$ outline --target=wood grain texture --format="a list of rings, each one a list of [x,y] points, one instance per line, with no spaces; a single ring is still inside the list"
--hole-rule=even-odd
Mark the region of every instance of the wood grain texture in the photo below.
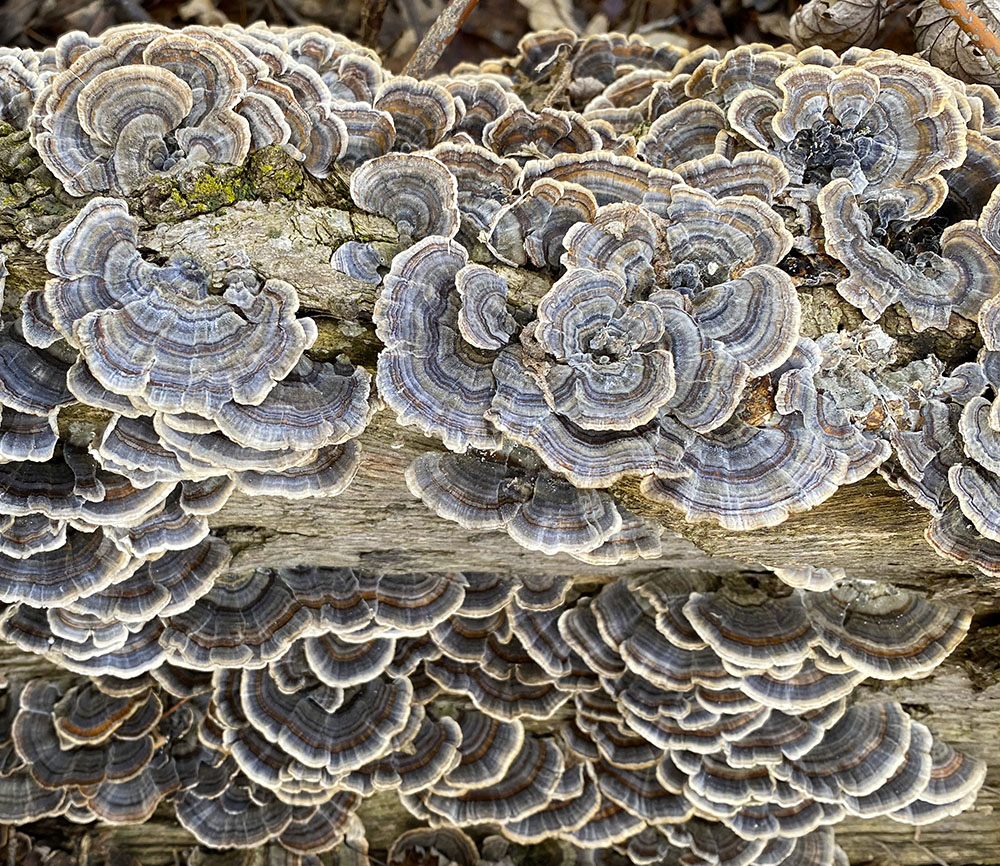
[[[662,558],[608,568],[587,565],[565,555],[549,556],[524,550],[501,532],[472,532],[435,516],[408,491],[402,474],[410,461],[423,452],[443,450],[440,444],[409,428],[399,427],[388,412],[380,412],[361,438],[363,462],[353,485],[339,498],[290,501],[236,495],[210,522],[236,547],[236,567],[298,563],[362,566],[400,573],[415,570],[503,570],[512,573],[572,574],[590,580],[665,568],[709,569],[723,574],[758,564],[774,566],[793,563],[844,567],[851,576],[885,580],[949,596],[958,595],[981,610],[996,609],[997,583],[967,567],[938,556],[922,537],[928,514],[877,477],[841,489],[826,503],[775,528],[740,534],[704,524],[685,524],[677,512],[638,499],[631,484],[619,484],[613,492],[631,509],[659,518],[665,526]]]

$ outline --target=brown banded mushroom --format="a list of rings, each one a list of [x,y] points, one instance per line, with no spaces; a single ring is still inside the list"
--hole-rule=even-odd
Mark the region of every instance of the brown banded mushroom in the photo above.
[[[493,218],[485,238],[488,248],[500,260],[511,265],[522,266],[529,260],[538,267],[557,264],[562,254],[562,243],[568,229],[578,222],[590,222],[595,218],[597,207],[595,198],[585,187],[571,183],[563,183],[543,177],[536,181],[522,196],[500,209]]]
[[[366,161],[351,174],[350,186],[351,198],[358,207],[389,219],[395,224],[405,246],[433,235],[453,237],[458,230],[460,219],[457,181],[442,162],[430,156],[419,154],[390,154]]]
[[[377,334],[386,347],[379,355],[376,381],[380,396],[396,413],[401,424],[415,425],[424,432],[440,436],[447,446],[461,453],[470,447],[488,449],[499,446],[499,436],[483,418],[493,394],[493,375],[490,369],[491,358],[462,339],[458,334],[459,297],[454,288],[457,273],[469,263],[465,247],[443,237],[431,236],[396,255],[373,314]]]
[[[376,110],[385,111],[391,116],[396,134],[394,148],[406,152],[430,149],[444,138],[455,124],[457,115],[454,97],[448,90],[433,82],[420,81],[404,75],[391,77],[380,86],[372,104]]]

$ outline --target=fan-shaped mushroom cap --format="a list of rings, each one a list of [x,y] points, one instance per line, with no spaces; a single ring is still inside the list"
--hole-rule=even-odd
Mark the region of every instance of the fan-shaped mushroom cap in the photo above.
[[[986,768],[984,762],[954,749],[935,737],[930,748],[931,766],[929,780],[917,799],[902,808],[889,813],[890,817],[902,822],[918,825],[929,823],[955,814],[969,807],[974,801],[983,782]]]
[[[496,380],[496,393],[485,417],[513,441],[529,446],[552,471],[563,474],[578,488],[608,487],[624,475],[672,470],[680,453],[680,445],[665,434],[660,422],[653,422],[629,431],[602,430],[586,431],[551,411],[543,390],[527,372],[523,350],[516,345],[501,351],[492,367]]]
[[[442,162],[430,156],[415,154],[399,154],[393,153],[364,162],[350,177],[351,198],[359,208],[389,218],[396,226],[404,243],[435,236],[453,237],[458,230],[460,219],[457,182]]]
[[[530,475],[511,461],[482,458],[466,455],[444,454],[428,452],[415,459],[406,470],[406,479],[409,490],[440,516],[458,523],[465,528],[496,529],[504,527],[518,509],[530,496]]]
[[[306,767],[321,768],[335,776],[357,769],[385,753],[391,739],[403,730],[409,717],[412,688],[406,677],[393,680],[375,679],[358,686],[353,695],[342,695],[344,702],[327,702],[323,693],[331,690],[314,690],[306,694],[285,694],[278,689],[267,669],[245,669],[240,674],[240,701],[247,718],[261,733]],[[330,738],[333,731],[337,732],[337,738]]]
[[[822,741],[826,731],[842,718],[846,710],[846,699],[840,699],[820,709],[789,715],[777,710],[772,710],[763,725],[726,743],[724,747],[727,762],[734,767],[752,767],[758,763],[777,764],[785,757],[793,760],[805,754]]]
[[[165,30],[145,33],[105,35],[103,44],[79,56],[68,69],[56,75],[39,97],[39,108],[31,122],[32,138],[47,164],[73,195],[104,190],[130,192],[150,176],[175,167],[209,161],[239,164],[251,146],[250,124],[234,110],[247,88],[247,79],[234,59],[235,47]]]
[[[660,115],[655,119],[640,139],[638,153],[651,165],[661,168],[672,168],[678,164],[710,155],[714,152],[716,136],[726,127],[724,111],[714,103],[699,99],[694,99]]]
[[[627,668],[656,687],[668,690],[688,691],[695,684],[728,688],[736,684],[732,675],[727,673],[715,651],[709,648],[689,650],[676,647],[655,628],[651,620],[646,618],[629,627],[629,635],[618,645],[618,651]],[[603,616],[597,616],[598,625],[607,633],[606,621]]]
[[[474,617],[485,617],[498,612],[508,604],[516,588],[515,582],[502,575],[482,572],[464,572],[467,584],[462,604],[456,613],[461,616]]]
[[[603,796],[628,812],[650,824],[675,823],[686,820],[693,814],[693,806],[683,795],[666,790],[658,779],[655,765],[639,769],[623,768],[602,759],[595,767],[598,785]]]
[[[755,265],[772,265],[781,260],[791,247],[792,237],[774,210],[762,200],[753,196],[735,196],[717,199],[708,193],[680,184],[671,189],[665,240],[674,264],[690,263],[703,273],[716,278],[712,282],[719,282],[719,273],[732,279]]]
[[[491,450],[499,445],[499,437],[483,418],[493,394],[492,359],[458,337],[459,296],[454,290],[456,275],[469,261],[465,248],[442,237],[429,237],[396,255],[373,315],[379,336],[386,348],[380,353],[376,380],[380,396],[396,412],[399,423],[416,425],[426,433],[440,436],[447,447],[460,452],[471,446]]]
[[[195,789],[182,792],[174,802],[178,822],[203,844],[215,847],[251,848],[280,835],[290,825],[293,815],[293,807],[281,801],[272,793],[239,775],[232,779],[220,793],[212,792],[215,796],[203,796]]]
[[[782,192],[789,182],[788,171],[777,157],[758,151],[739,151],[730,158],[716,151],[697,159],[693,159],[676,166],[675,170],[688,186],[706,191],[716,198],[728,196],[753,195],[770,204],[776,195]]]
[[[316,337],[315,324],[309,319],[297,319],[298,297],[292,285],[273,278],[261,286],[229,285],[221,299],[208,293],[203,276],[182,264],[165,267],[164,272],[177,271],[187,279],[171,284],[161,280],[149,286],[143,297],[125,304],[121,309],[97,311],[78,322],[73,331],[91,372],[103,386],[116,393],[139,396],[154,409],[167,412],[193,412],[209,418],[229,400],[254,405],[264,400],[276,381],[287,376]],[[202,336],[207,328],[213,334],[210,343]],[[197,350],[197,364],[192,364],[191,351]]]
[[[970,464],[958,464],[951,467],[948,473],[949,485],[956,497],[962,512],[980,534],[990,541],[1000,542],[1000,512],[996,505],[996,497],[1000,482],[990,474]]]
[[[693,628],[722,659],[743,667],[765,671],[776,666],[800,665],[810,655],[812,646],[820,640],[810,623],[806,607],[798,596],[793,594],[782,598],[741,598],[718,592],[710,594],[693,593],[682,610]]]
[[[84,533],[70,528],[62,546],[37,552],[27,560],[0,553],[0,599],[8,603],[23,602],[41,607],[48,607],[66,603],[109,586],[113,583],[127,579],[142,563],[118,548],[102,531]]]
[[[55,521],[41,514],[29,514],[21,517],[6,516],[0,524],[5,526],[0,532],[0,552],[16,559],[24,559],[32,556],[36,553],[61,548],[66,542],[67,521]]]
[[[758,674],[748,674],[740,678],[740,690],[750,697],[767,706],[789,713],[798,713],[822,708],[850,694],[858,684],[866,678],[866,673],[862,671],[831,672],[824,670],[811,660],[807,660],[799,672],[789,677],[775,675],[769,672]]]
[[[148,459],[141,449],[149,447],[153,454],[172,470],[175,464],[183,475],[202,479],[215,476],[224,471],[234,473],[253,470],[263,471],[278,470],[303,465],[316,459],[318,451],[297,451],[290,449],[267,451],[238,445],[215,429],[213,423],[192,414],[175,415],[156,413],[151,420],[143,415],[134,421],[116,422],[115,426],[123,428],[125,432],[143,431],[144,443],[136,432],[124,443],[116,436],[119,441],[102,443],[105,462],[121,461],[123,465],[139,469],[152,468],[154,464],[141,462]],[[139,452],[136,456],[129,456],[122,444],[140,446],[133,449]]]
[[[86,614],[76,614],[61,608],[37,608],[26,605],[13,605],[5,610],[0,626],[4,638],[24,650],[41,654],[50,654],[61,661],[68,659],[83,661],[120,648],[127,640],[129,633],[125,623],[108,623]]]
[[[440,85],[430,81],[419,81],[408,76],[394,76],[380,86],[372,106],[391,115],[396,133],[395,144],[396,149],[405,151],[424,150],[431,148],[444,138],[456,123],[456,105],[452,94]],[[443,232],[434,231],[427,234],[438,234]]]
[[[966,518],[957,502],[953,500],[944,509],[941,514],[933,517],[925,533],[925,538],[939,554],[960,563],[972,563],[984,573],[992,575],[1000,574],[1000,543],[983,538]]]
[[[64,788],[48,789],[38,784],[32,776],[22,772],[0,777],[0,815],[6,823],[18,824],[64,814],[70,803],[68,790]]]
[[[481,349],[499,349],[508,343],[516,328],[516,323],[507,309],[507,284],[503,277],[494,271],[481,265],[469,264],[459,270],[456,275],[456,287],[462,299],[458,320],[459,330],[467,343]]]
[[[382,575],[375,578],[370,575],[363,575],[361,579],[362,592],[372,605],[374,621],[400,635],[421,636],[461,608],[465,592],[465,577],[456,573],[435,574],[418,574]]]
[[[5,408],[0,421],[0,459],[11,461],[43,462],[52,459],[58,439],[58,431],[55,413],[48,417],[28,414]]]
[[[58,664],[70,671],[92,677],[107,676],[123,679],[138,677],[158,667],[164,660],[164,652],[158,641],[163,628],[161,623],[155,619],[144,624],[135,632],[127,631],[124,643],[117,647],[96,653],[87,652],[80,655],[71,649],[72,643],[66,642],[60,648],[56,645],[50,647],[51,654]],[[58,611],[60,618],[74,616],[66,612]]]
[[[608,798],[602,797],[598,811],[582,826],[565,834],[565,838],[574,844],[586,848],[601,848],[623,842],[639,832],[645,826],[645,822]]]
[[[820,742],[800,758],[786,760],[772,769],[773,774],[808,796],[838,802],[846,796],[864,797],[876,791],[890,779],[903,764],[909,747],[913,722],[895,702],[882,702],[852,706],[837,723],[826,732]]]
[[[525,159],[536,157],[546,158],[561,153],[581,153],[600,150],[602,145],[600,136],[592,129],[584,117],[576,113],[547,108],[535,113],[522,106],[513,106],[484,127],[482,134],[484,144],[498,155]]]
[[[74,399],[66,387],[66,372],[70,365],[54,351],[36,348],[26,344],[17,326],[6,326],[0,333],[0,400],[5,408],[9,408],[21,413],[52,418],[59,409],[73,403]]]
[[[812,625],[827,652],[841,657],[854,668],[876,678],[895,679],[902,676],[921,677],[936,667],[963,640],[971,621],[971,608],[955,607],[921,597],[915,593],[877,585],[847,581],[825,593],[806,593],[803,598]]]
[[[68,604],[65,608],[72,612],[89,614],[111,622],[119,620],[131,623],[142,623],[157,616],[168,617],[187,609],[212,588],[216,578],[228,566],[230,559],[229,547],[218,538],[209,537],[188,548],[169,552],[141,566],[132,577]]]
[[[432,791],[425,795],[424,802],[430,810],[460,826],[486,822],[502,823],[519,820],[543,807],[551,798],[562,779],[565,767],[562,753],[551,739],[531,736],[526,738],[514,761],[503,778],[487,787],[480,787],[463,792],[443,794]]]
[[[765,840],[747,840],[740,837],[719,822],[711,821],[701,818],[693,818],[679,825],[668,825],[664,829],[670,842],[679,847],[690,850],[692,858],[697,857],[700,863],[715,863],[721,866],[748,866],[756,862],[768,844]]]
[[[147,733],[158,719],[161,708],[155,697],[146,694],[130,701],[111,701],[116,710],[124,716],[121,724],[107,732],[108,742],[84,738],[67,741],[65,731],[61,737],[54,714],[65,695],[64,689],[57,685],[34,681],[28,683],[21,692],[21,707],[12,729],[15,745],[36,781],[49,788],[96,785],[106,780],[125,780],[137,774],[150,759],[154,749],[153,738]]]
[[[814,173],[821,183],[829,179],[831,169],[836,165],[838,175],[849,177],[858,194],[870,186],[882,188],[940,184],[940,171],[960,165],[965,157],[964,124],[953,93],[940,71],[916,59],[874,53],[851,66],[844,65],[835,70],[814,64],[796,65],[779,75],[775,82],[781,94],[779,99],[762,90],[749,90],[734,99],[728,114],[731,126],[767,151],[772,144],[762,132],[764,118],[774,120],[767,124],[776,140],[784,143],[780,150],[796,180]],[[846,133],[843,150],[836,155],[807,151],[808,141],[828,139],[835,127],[827,118],[826,111]]]
[[[430,633],[431,640],[448,656],[454,660],[486,662],[488,656],[491,664],[496,663],[503,667],[504,662],[494,658],[496,643],[510,643],[512,632],[506,610],[502,610],[494,614],[475,618],[456,615],[437,625]],[[497,670],[498,676],[507,672]]]
[[[514,191],[520,175],[520,168],[514,160],[499,157],[486,148],[453,140],[449,140],[437,145],[429,154],[446,166],[457,183],[458,196],[457,200],[462,222],[458,237],[472,246],[479,241],[480,233],[488,230],[494,217]],[[489,177],[489,183],[484,183],[484,177]]]
[[[0,56],[0,120],[9,123],[17,129],[26,129],[29,115],[33,104],[43,86],[45,75],[40,73],[36,53],[22,49],[5,49]]]
[[[475,710],[465,710],[460,717],[461,738],[459,748],[460,762],[444,776],[443,783],[451,789],[460,790],[476,790],[490,786],[504,778],[522,747],[525,736],[522,723],[515,719],[509,722],[502,721]]]
[[[630,291],[646,288],[653,281],[653,273],[650,265],[659,243],[660,225],[649,212],[636,204],[616,203],[599,208],[592,221],[583,222],[571,227],[562,241],[566,251],[560,261],[567,270],[575,268],[590,268],[601,271],[611,270],[624,279]]]
[[[376,790],[397,789],[404,794],[411,794],[432,787],[446,774],[456,766],[459,760],[458,746],[461,741],[461,731],[456,721],[446,717],[438,719],[425,715],[423,708],[415,708],[411,714],[411,721],[417,716],[418,725],[415,734],[410,735],[402,742],[405,732],[395,737],[389,750],[384,756],[348,775],[342,783],[344,787],[366,796]]]
[[[191,607],[166,620],[161,642],[171,662],[204,670],[219,667],[251,666],[259,667],[283,654],[291,642],[312,624],[311,613],[299,604],[293,592],[277,573],[268,568],[249,572],[224,574],[217,578],[211,590]]]
[[[670,189],[679,179],[675,173],[654,167],[633,158],[616,155],[606,151],[597,151],[592,153],[574,154],[560,154],[548,160],[532,160],[523,169],[521,187],[528,190],[537,179],[545,177],[555,181],[574,183],[588,189],[594,196],[599,206],[625,201],[641,205],[655,213],[663,213],[669,200]]]
[[[364,853],[367,843],[364,837],[364,826],[353,811],[360,803],[360,797],[350,792],[338,792],[324,802],[312,807],[296,809],[291,822],[278,838],[281,847],[303,857],[320,853],[346,846],[347,850]],[[338,856],[338,862],[344,862],[347,858]]]
[[[275,384],[261,403],[252,405],[230,402],[220,407],[214,419],[221,432],[239,445],[264,450],[292,449],[306,451],[332,444],[338,444],[357,436],[363,431],[370,417],[369,398],[372,377],[363,368],[352,366],[344,355],[334,363],[315,362],[303,355],[289,374]]]
[[[318,496],[337,496],[344,492],[353,480],[361,463],[361,450],[358,442],[350,441],[339,445],[327,445],[315,452],[315,456],[306,462],[280,469],[265,471],[250,469],[233,474],[233,478],[238,489],[250,495],[265,495],[296,499]]]
[[[223,507],[235,488],[235,484],[229,476],[218,476],[197,481],[185,480],[181,483],[180,505],[189,514],[207,515],[216,513]]]
[[[147,278],[156,270],[140,257],[136,249],[138,242],[137,222],[129,213],[125,203],[117,199],[95,197],[89,201],[61,232],[50,242],[46,256],[47,269],[57,277],[47,283],[44,294],[44,308],[63,337],[72,338],[74,324],[89,312],[119,306],[139,296],[143,279]]]
[[[872,224],[846,178],[831,180],[816,197],[824,227],[826,249],[848,267],[849,276],[838,284],[837,290],[848,302],[857,307],[870,319],[877,319],[889,305],[899,301],[910,315],[917,329],[946,327],[953,309],[975,315],[983,299],[982,295],[967,291],[973,283],[961,277],[960,269],[949,259],[926,253],[912,265],[889,250],[872,242]],[[974,267],[972,258],[962,264],[963,268]],[[956,239],[955,254],[962,252]],[[964,252],[974,251],[966,243]]]
[[[501,828],[505,836],[521,844],[530,844],[542,842],[547,838],[576,830],[592,819],[600,807],[601,797],[589,766],[585,764],[579,764],[566,768],[564,780],[569,776],[575,787],[568,791],[565,780],[553,795],[553,799],[541,809],[518,821],[507,822]]]
[[[822,591],[831,589],[840,581],[847,577],[844,569],[836,567],[830,568],[818,568],[807,564],[795,563],[780,567],[776,567],[771,570],[785,583],[790,586],[807,590]]]
[[[475,866],[479,860],[479,852],[473,840],[459,828],[445,826],[437,828],[419,828],[408,830],[396,838],[388,852],[387,860],[390,866],[403,866],[415,854],[423,856],[428,852],[435,852],[457,866]]]
[[[292,593],[297,603],[310,612],[320,630],[333,631],[341,635],[359,632],[370,626],[374,618],[373,591],[363,594],[358,573],[351,569],[326,569],[300,566],[279,569],[277,575]]]
[[[107,469],[126,474],[145,486],[153,484],[172,483],[188,476],[211,471],[207,463],[186,458],[182,464],[177,453],[161,440],[156,431],[153,419],[142,415],[132,418],[116,414],[109,422],[92,452],[97,460]]]
[[[491,252],[502,261],[512,265],[523,265],[530,260],[535,266],[557,265],[562,254],[563,238],[570,227],[579,222],[591,222],[598,208],[594,197],[587,189],[577,184],[559,182],[543,177],[538,180],[522,195],[497,211],[484,238]]]
[[[668,288],[654,293],[652,300],[660,309],[664,320],[668,346],[674,363],[675,392],[665,407],[683,426],[672,425],[669,420],[661,417],[659,425],[665,439],[677,440],[674,447],[684,451],[684,440],[694,438],[690,431],[705,432],[717,429],[734,414],[749,377],[749,368],[732,355],[723,344],[704,333],[693,315],[685,309],[686,304],[680,293]],[[765,324],[762,330],[751,324],[751,331],[774,332]],[[682,272],[686,274],[688,269],[682,267]]]
[[[699,438],[682,460],[691,473],[681,478],[650,478],[643,481],[643,494],[656,501],[664,501],[684,511],[687,521],[713,520],[730,529],[750,529],[782,523],[790,514],[810,509],[825,500],[836,491],[847,468],[848,455],[830,449],[817,437],[793,427],[756,428],[734,419],[720,428]]]
[[[625,303],[626,283],[612,274],[581,268],[568,271],[539,302],[538,321],[532,335],[546,358],[530,362],[528,372],[535,377],[552,409],[578,426],[592,430],[631,430],[651,420],[674,395],[673,362],[669,352],[655,347],[664,336],[664,322],[658,306],[648,302]]]
[[[719,341],[736,360],[746,364],[752,376],[758,376],[776,369],[790,357],[799,339],[799,303],[791,280],[780,270],[767,264],[746,269],[738,278],[700,291],[694,300],[694,316],[700,329],[708,338]],[[775,310],[782,313],[775,322]]]
[[[378,269],[389,265],[388,259],[378,247],[372,242],[347,241],[338,246],[331,256],[330,264],[332,269],[336,272],[344,274],[354,279],[374,285],[380,285],[382,277]]]
[[[556,710],[569,699],[570,693],[559,688],[550,681],[542,682],[524,682],[513,673],[504,678],[495,677],[483,669],[479,662],[459,662],[442,655],[439,659],[425,661],[425,673],[446,691],[466,694],[477,708],[499,719],[508,720],[519,718],[545,719],[551,717]]]
[[[179,496],[172,494],[161,510],[144,518],[141,522],[131,527],[107,527],[104,532],[120,547],[134,557],[143,559],[159,555],[172,550],[183,550],[194,546],[208,535],[209,529],[207,519],[201,516],[189,515],[180,507]]]
[[[345,688],[363,683],[380,675],[392,659],[395,649],[395,641],[391,639],[377,639],[360,643],[348,643],[331,634],[302,638],[302,644],[310,669],[317,679],[329,686]]]
[[[584,553],[599,547],[621,530],[622,520],[612,499],[601,491],[580,490],[546,470],[531,472],[512,462],[461,455],[427,453],[417,458],[407,469],[406,476],[409,489],[441,517],[454,521],[467,528],[506,530],[521,546],[549,554],[561,552]]]

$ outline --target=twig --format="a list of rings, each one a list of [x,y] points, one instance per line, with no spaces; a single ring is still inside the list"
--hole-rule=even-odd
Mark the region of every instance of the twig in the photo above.
[[[946,11],[961,30],[970,38],[971,42],[981,50],[987,62],[996,74],[1000,75],[1000,38],[990,30],[980,17],[966,4],[965,0],[937,0],[942,9]]]
[[[541,104],[542,109],[552,107],[563,94],[571,82],[573,69],[572,65],[569,61],[570,49],[568,45],[560,45],[558,51],[562,55],[560,59],[561,65],[558,75]]]
[[[363,46],[375,48],[378,36],[381,30],[388,0],[365,0],[362,10],[361,23],[361,39]]]
[[[424,36],[402,73],[420,79],[426,77],[434,67],[466,19],[476,6],[479,0],[451,0]]]
[[[633,0],[629,26],[629,33],[637,32],[642,23],[647,11],[648,0]]]

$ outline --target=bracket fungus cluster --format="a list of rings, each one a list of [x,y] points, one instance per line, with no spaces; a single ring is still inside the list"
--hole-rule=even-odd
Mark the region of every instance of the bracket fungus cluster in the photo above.
[[[554,837],[582,849],[618,848],[635,863],[668,862],[679,855],[700,863],[842,863],[831,828],[849,815],[923,824],[968,808],[984,779],[985,764],[950,747],[891,700],[851,704],[852,690],[863,681],[926,677],[958,644],[969,627],[971,611],[869,581],[842,580],[833,589],[813,592],[668,575],[621,578],[588,595],[565,580],[512,579],[477,573],[383,576],[351,570],[299,567],[226,574],[187,609],[161,612],[144,674],[117,670],[71,687],[37,681],[7,688],[0,739],[7,753],[0,779],[0,818],[9,823],[56,815],[121,823],[145,820],[162,800],[172,803],[181,824],[207,845],[251,847],[273,839],[294,852],[315,853],[364,837],[355,811],[365,796],[394,790],[412,814],[443,830],[484,825],[524,845]],[[47,630],[58,639],[77,625],[72,617],[14,618],[27,649]]]
[[[984,780],[984,763],[949,746],[892,700],[851,701],[862,681],[926,677],[965,637],[972,611],[822,567],[790,567],[757,585],[656,571],[582,587],[571,580],[472,573],[397,574],[310,566],[241,570],[208,523],[234,493],[297,499],[345,492],[362,461],[359,440],[378,407],[442,444],[408,465],[405,484],[435,513],[468,529],[503,531],[525,548],[605,566],[662,556],[660,507],[738,531],[774,526],[876,471],[931,513],[927,539],[942,555],[1000,575],[1000,101],[992,89],[960,83],[922,61],[883,51],[743,47],[687,52],[616,34],[578,38],[566,30],[528,35],[516,57],[462,66],[426,81],[387,73],[374,53],[321,28],[139,26],[66,36],[46,52],[0,50],[0,134],[25,137],[66,198],[60,219],[40,235],[47,280],[7,293],[0,350],[0,638],[79,675],[74,681],[11,683],[0,696],[0,822],[64,815],[72,821],[143,822],[163,801],[204,845],[251,848],[272,840],[297,855],[366,850],[359,804],[388,791],[428,827],[396,842],[389,863],[432,849],[453,863],[505,863],[506,844],[558,839],[586,854],[613,849],[635,864],[837,866],[846,862],[831,829],[848,815],[921,825],[969,808]],[[375,374],[317,346],[318,326],[293,283],[257,270],[238,236],[224,238],[224,253],[151,250],[146,196],[202,170],[221,170],[278,148],[322,192],[395,226],[395,241],[347,240],[315,267],[330,284],[348,280],[380,344]],[[907,338],[928,332],[953,345],[951,353],[915,355]],[[815,307],[835,304],[846,327],[825,333]],[[477,846],[460,828],[483,825],[496,834]],[[557,68],[552,103],[535,97]],[[626,508],[620,482],[635,482]]]

